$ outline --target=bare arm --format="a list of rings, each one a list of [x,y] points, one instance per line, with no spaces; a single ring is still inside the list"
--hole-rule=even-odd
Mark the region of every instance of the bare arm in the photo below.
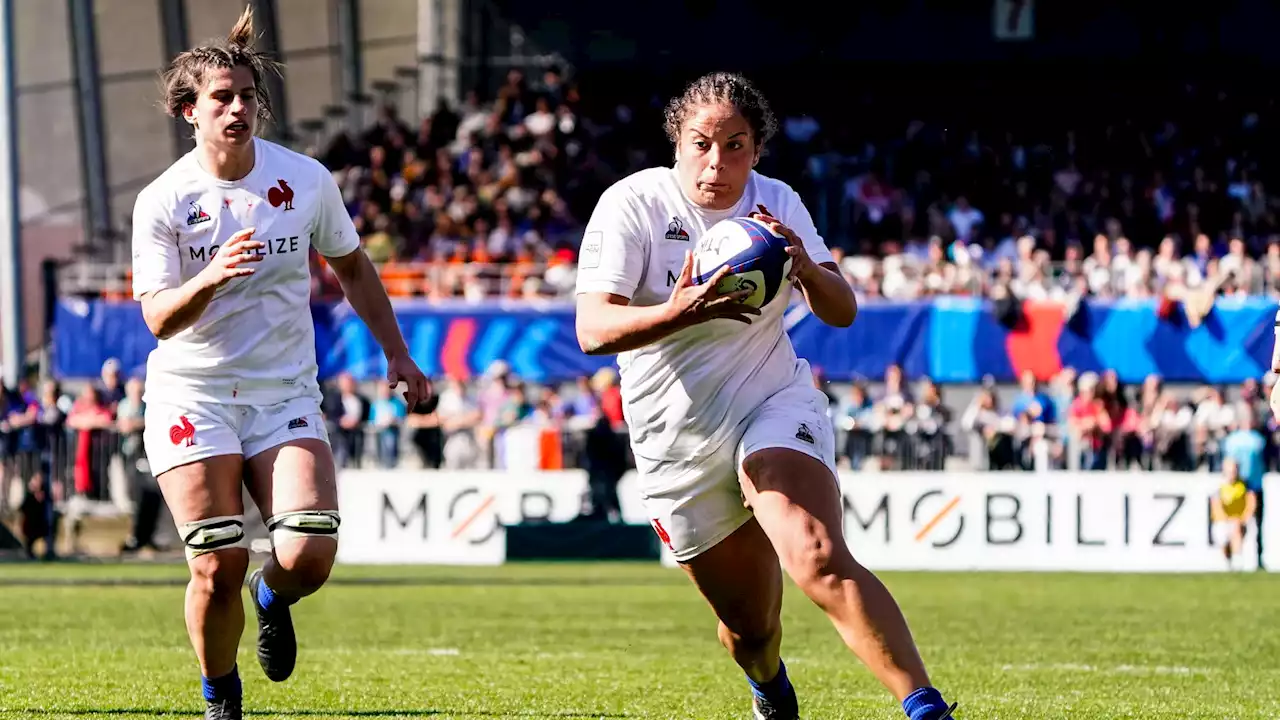
[[[720,280],[730,269],[725,265],[704,285],[692,285],[692,253],[686,252],[685,261],[671,297],[666,303],[644,307],[630,307],[628,298],[617,294],[597,292],[582,293],[578,297],[575,324],[580,347],[589,355],[610,355],[640,348],[662,339],[683,328],[718,317],[750,323],[750,315],[760,315],[760,310],[740,303],[751,291],[744,290],[722,295],[716,289]]]
[[[797,198],[798,208],[790,214],[802,234],[814,236],[805,238],[770,214],[767,208],[762,205],[750,215],[769,224],[775,232],[785,236],[789,243],[787,251],[793,260],[789,279],[798,286],[810,310],[825,324],[836,327],[849,327],[853,322],[857,313],[856,296],[836,264],[827,260],[830,256],[816,239],[816,229],[807,211]],[[809,252],[821,251],[820,264],[814,261]],[[814,243],[813,247],[806,246],[806,239]]]
[[[681,328],[669,304],[633,308],[626,297],[607,293],[588,293],[578,297],[576,312],[576,330],[581,349],[589,355],[610,355],[636,349],[658,341]]]
[[[151,332],[159,339],[166,339],[186,329],[196,322],[207,308],[218,288],[233,278],[251,275],[255,270],[251,267],[239,267],[243,263],[259,262],[263,257],[256,252],[264,243],[251,240],[254,230],[250,228],[236,233],[214,256],[208,266],[194,277],[178,287],[151,291],[142,295],[141,302],[144,319]]]
[[[144,319],[151,332],[159,339],[166,339],[191,326],[205,311],[216,290],[216,286],[206,285],[203,278],[197,276],[178,288],[156,291],[145,294],[141,302]]]
[[[820,320],[829,325],[837,327],[849,327],[856,317],[857,311],[856,297],[851,287],[841,274],[837,265],[830,262],[819,264],[809,264],[810,270],[806,277],[797,276],[797,283],[810,309]]]
[[[7,418],[11,429],[25,428],[35,424],[37,417],[37,408],[33,405],[20,410],[11,411]]]

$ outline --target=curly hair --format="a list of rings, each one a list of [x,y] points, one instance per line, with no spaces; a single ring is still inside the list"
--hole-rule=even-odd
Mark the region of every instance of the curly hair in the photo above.
[[[165,112],[172,117],[182,117],[185,106],[195,104],[207,78],[208,70],[228,69],[240,66],[248,68],[253,76],[258,104],[258,119],[265,121],[272,118],[271,98],[264,83],[267,72],[279,73],[282,65],[252,47],[255,41],[252,6],[247,6],[225,40],[215,40],[178,54],[170,63],[162,75]]]
[[[702,76],[688,85],[682,94],[671,99],[664,111],[665,120],[664,126],[668,139],[674,144],[678,144],[678,139],[684,123],[695,107],[711,104],[727,104],[733,106],[746,120],[751,128],[757,146],[763,145],[776,133],[778,126],[776,119],[763,93],[745,77],[737,73],[717,72]]]

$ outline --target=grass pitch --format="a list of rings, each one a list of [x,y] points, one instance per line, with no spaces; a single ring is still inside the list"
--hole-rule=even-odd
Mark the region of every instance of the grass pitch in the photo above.
[[[283,685],[265,680],[253,655],[252,607],[239,658],[247,716],[291,718],[750,718],[744,678],[716,642],[714,617],[680,571],[647,564],[515,564],[493,568],[337,568],[331,584],[293,610],[301,645],[297,672]],[[961,704],[962,719],[1280,718],[1280,577],[1259,575],[885,574],[884,578],[904,608],[937,685]],[[185,566],[67,565],[0,565],[0,718],[198,717],[202,710],[198,674],[182,621]],[[790,585],[784,610],[784,657],[800,694],[803,718],[902,718],[896,704],[843,646],[821,613]]]

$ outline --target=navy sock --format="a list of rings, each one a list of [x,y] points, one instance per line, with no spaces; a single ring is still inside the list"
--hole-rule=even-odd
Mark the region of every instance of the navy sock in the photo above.
[[[937,720],[949,707],[945,702],[940,692],[932,687],[916,689],[904,699],[902,703],[903,710],[911,720]]]
[[[272,590],[263,579],[258,586],[257,599],[259,604],[265,609],[270,610],[274,607],[286,607],[295,603],[298,599],[279,595]]]
[[[748,681],[754,693],[768,700],[774,701],[785,697],[793,692],[786,670],[785,664],[780,659],[778,672],[775,677],[768,681],[763,683],[755,681],[748,676]]]
[[[242,696],[242,686],[238,671],[238,666],[234,666],[230,672],[222,676],[215,678],[202,677],[203,696],[208,702],[219,702],[229,700],[239,700]]]

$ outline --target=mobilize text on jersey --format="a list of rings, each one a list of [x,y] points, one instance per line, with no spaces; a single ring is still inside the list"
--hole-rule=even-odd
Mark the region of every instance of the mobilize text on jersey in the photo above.
[[[297,252],[299,248],[299,242],[300,236],[292,236],[262,241],[265,247],[257,249],[251,252],[262,256],[283,254]],[[190,261],[208,262],[214,257],[222,246],[214,245],[207,248],[192,246],[188,248]]]

